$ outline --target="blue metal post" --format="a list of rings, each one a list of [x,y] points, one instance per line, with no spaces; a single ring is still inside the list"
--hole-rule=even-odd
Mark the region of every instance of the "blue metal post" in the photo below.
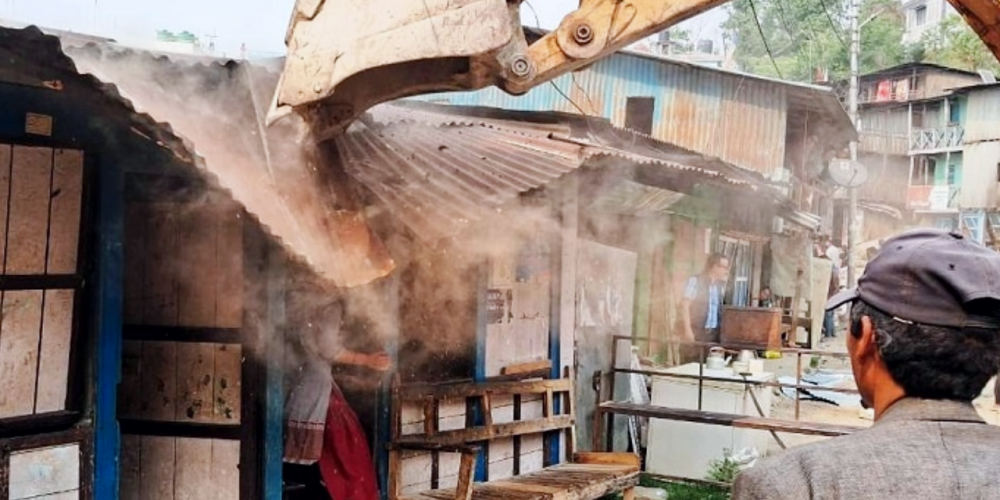
[[[266,347],[266,380],[264,438],[263,456],[263,488],[265,500],[282,500],[284,440],[283,430],[284,414],[284,385],[282,363],[284,353],[283,328],[285,321],[284,292],[285,286],[284,261],[279,252],[268,252],[267,281],[267,312],[268,324],[263,342]]]
[[[375,462],[381,500],[388,500],[389,476],[389,450],[387,446],[391,439],[391,385],[392,375],[390,374],[383,379],[382,385],[378,393],[377,419],[375,430],[375,448],[372,453]],[[390,302],[386,305],[394,319],[392,327],[396,337],[385,344],[385,349],[393,361],[393,366],[398,369],[399,363],[398,349],[400,328],[399,311],[399,280],[392,276],[386,284],[388,288],[384,293]]]
[[[549,250],[550,301],[549,322],[549,358],[551,362],[551,378],[556,379],[563,377],[561,367],[561,344],[560,340],[562,283],[561,277],[562,267],[562,243],[563,233],[560,229],[552,240]],[[554,465],[560,463],[560,444],[561,436],[557,431],[545,437],[545,465]],[[558,197],[559,203],[554,212],[558,219],[562,221],[562,197]],[[561,400],[557,397],[553,403],[556,415],[561,412]]]
[[[489,262],[483,264],[480,274],[477,292],[477,304],[476,345],[474,376],[475,382],[484,382],[486,378],[486,369],[487,311],[487,289],[489,285]],[[477,459],[475,474],[475,481],[486,481],[488,477],[487,447],[483,446]],[[484,425],[484,419],[477,404],[472,408],[472,417],[477,425]]]
[[[117,391],[121,375],[123,290],[124,178],[118,165],[102,163],[98,167],[96,192],[98,199],[96,239],[97,243],[96,312],[96,338],[94,438],[95,453],[94,464],[94,498],[105,500],[117,500],[119,496],[119,466],[120,434],[117,418]]]

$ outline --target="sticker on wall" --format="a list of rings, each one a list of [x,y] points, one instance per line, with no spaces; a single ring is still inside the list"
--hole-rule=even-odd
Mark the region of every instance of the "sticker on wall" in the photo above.
[[[53,120],[52,116],[34,113],[26,113],[26,121],[25,130],[27,134],[39,135],[48,137],[52,135]]]
[[[487,289],[486,294],[486,318],[487,324],[498,324],[509,323],[513,317],[512,306],[512,289]]]

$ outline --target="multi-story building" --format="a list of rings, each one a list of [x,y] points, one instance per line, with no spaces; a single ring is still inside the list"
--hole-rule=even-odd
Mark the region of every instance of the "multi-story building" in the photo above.
[[[989,120],[1000,119],[1000,93],[994,84],[985,84],[978,74],[935,65],[914,63],[900,66],[862,76],[860,84],[859,159],[869,170],[870,180],[859,192],[859,201],[866,210],[862,239],[877,239],[906,226],[921,225],[970,230],[970,235],[979,241],[986,241],[985,210],[996,205],[999,151],[994,151],[989,139],[998,134],[991,129]],[[976,134],[970,137],[969,126],[975,126]]]
[[[903,0],[903,7],[905,14],[906,27],[903,38],[903,43],[915,43],[919,41],[925,32],[936,26],[949,15],[955,14],[954,10],[946,0]]]

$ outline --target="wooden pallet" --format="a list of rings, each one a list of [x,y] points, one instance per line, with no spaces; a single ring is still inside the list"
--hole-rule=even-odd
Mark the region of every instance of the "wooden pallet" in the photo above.
[[[629,490],[639,483],[639,470],[637,465],[584,464],[574,463],[554,466],[543,470],[502,480],[474,484],[469,499],[474,500],[589,500],[599,498],[612,493]],[[404,500],[454,500],[456,493],[454,488],[425,491],[417,495],[404,497]]]

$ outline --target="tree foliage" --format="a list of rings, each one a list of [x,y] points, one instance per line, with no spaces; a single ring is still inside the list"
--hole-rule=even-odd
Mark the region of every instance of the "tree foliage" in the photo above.
[[[938,26],[925,32],[919,45],[913,48],[913,53],[915,57],[924,61],[971,71],[987,69],[1000,74],[1000,65],[981,40],[962,18],[956,15],[946,17]]]
[[[728,43],[735,44],[735,59],[745,71],[753,73],[799,81],[812,81],[818,71],[826,71],[829,78],[834,80],[848,77],[850,36],[847,14],[848,0],[737,0],[729,5],[730,16],[723,26]],[[899,0],[863,0],[860,19],[868,22],[862,27],[859,66],[862,73],[873,71],[905,62],[909,53],[902,43],[905,20]]]

